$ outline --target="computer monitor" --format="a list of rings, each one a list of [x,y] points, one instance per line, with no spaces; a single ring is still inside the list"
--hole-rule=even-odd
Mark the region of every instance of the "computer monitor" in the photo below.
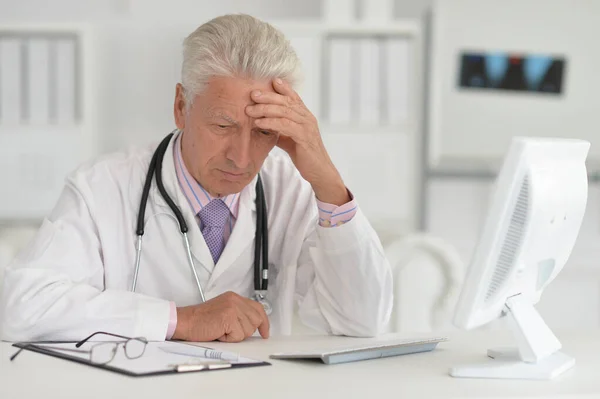
[[[513,139],[497,179],[487,218],[469,266],[454,317],[454,324],[461,329],[470,329],[484,325],[505,315],[516,340],[516,349],[488,351],[488,357],[481,364],[453,367],[449,374],[456,377],[550,379],[572,367],[576,360],[560,352],[561,344],[533,306],[538,302],[543,291],[565,265],[575,244],[585,211],[587,200],[587,174],[585,162],[591,143],[581,140],[544,138],[530,138],[518,137]]]

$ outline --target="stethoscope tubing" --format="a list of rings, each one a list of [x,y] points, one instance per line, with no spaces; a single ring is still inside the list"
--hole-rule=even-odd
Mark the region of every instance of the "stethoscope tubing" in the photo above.
[[[178,222],[186,250],[189,265],[195,281],[203,304],[206,300],[194,263],[188,236],[188,227],[181,211],[165,190],[162,178],[162,162],[167,149],[176,129],[163,139],[152,156],[141,196],[136,228],[137,239],[136,244],[136,254],[135,267],[131,291],[135,292],[140,268],[144,229],[145,212],[153,177],[155,178],[158,190],[170,208]],[[258,175],[255,189],[256,193],[256,198],[255,202],[257,215],[255,239],[254,264],[254,279],[255,297],[265,302],[263,306],[269,305],[265,297],[268,286],[268,234],[266,202],[264,198],[264,191],[260,175]]]

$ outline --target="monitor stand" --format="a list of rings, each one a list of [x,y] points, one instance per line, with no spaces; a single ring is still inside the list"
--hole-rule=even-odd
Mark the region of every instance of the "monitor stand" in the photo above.
[[[520,294],[507,299],[505,307],[512,332],[517,342],[517,348],[489,349],[488,354],[489,359],[478,364],[465,365],[451,368],[450,375],[454,377],[471,378],[526,379],[549,380],[561,374],[574,366],[576,360],[559,351],[561,344],[529,300]]]

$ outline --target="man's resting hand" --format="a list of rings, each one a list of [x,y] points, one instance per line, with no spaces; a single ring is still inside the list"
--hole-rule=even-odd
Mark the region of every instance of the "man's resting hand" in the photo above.
[[[232,292],[227,292],[202,304],[177,308],[177,325],[172,339],[204,342],[218,340],[225,342],[239,342],[253,335],[257,328],[262,338],[268,338],[270,326],[269,320],[261,304]]]

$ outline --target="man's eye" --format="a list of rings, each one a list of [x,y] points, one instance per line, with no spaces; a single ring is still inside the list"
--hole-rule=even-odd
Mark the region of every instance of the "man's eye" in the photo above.
[[[228,128],[228,125],[219,125],[217,126],[221,129],[225,129]]]
[[[261,131],[262,134],[266,136],[268,136],[272,135],[272,132],[263,130],[264,131]]]

